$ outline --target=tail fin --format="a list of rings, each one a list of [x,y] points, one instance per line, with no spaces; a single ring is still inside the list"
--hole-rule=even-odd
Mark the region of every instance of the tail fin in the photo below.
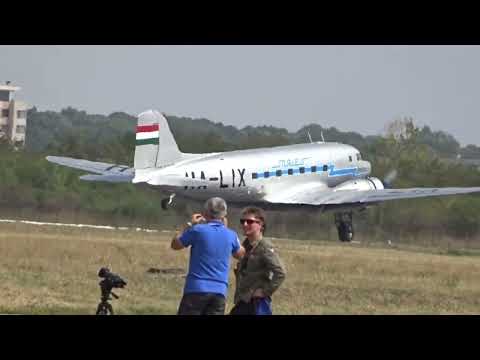
[[[149,110],[142,113],[138,116],[138,121],[136,129],[136,144],[134,162],[134,169],[158,168],[170,165],[181,159],[181,153],[169,128],[166,118],[159,112],[155,110]]]

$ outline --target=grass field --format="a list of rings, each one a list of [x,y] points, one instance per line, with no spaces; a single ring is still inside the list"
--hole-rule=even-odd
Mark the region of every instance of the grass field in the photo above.
[[[97,273],[99,268],[106,265],[128,281],[127,287],[115,291],[121,298],[112,302],[117,314],[175,314],[181,297],[188,260],[188,250],[175,252],[169,248],[171,234],[72,228],[1,223],[0,231],[0,313],[29,314],[94,314],[100,298]],[[287,268],[287,279],[274,297],[274,314],[480,314],[480,253],[473,250],[403,247],[397,248],[380,245],[345,244],[319,241],[310,242],[274,239],[274,243]],[[234,279],[231,275],[231,285],[227,305],[227,313],[232,305]],[[155,274],[146,271],[152,267],[168,272]]]

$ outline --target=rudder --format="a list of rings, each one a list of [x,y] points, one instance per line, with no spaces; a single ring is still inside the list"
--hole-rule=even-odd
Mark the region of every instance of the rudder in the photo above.
[[[181,159],[181,153],[169,128],[167,120],[161,113],[155,110],[148,110],[138,115],[136,131],[136,142],[134,164],[134,169],[159,168],[164,167],[172,164]]]

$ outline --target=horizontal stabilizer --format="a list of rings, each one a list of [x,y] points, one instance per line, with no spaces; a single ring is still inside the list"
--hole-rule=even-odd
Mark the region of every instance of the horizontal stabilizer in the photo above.
[[[65,166],[76,169],[94,173],[99,174],[133,174],[133,169],[125,165],[118,165],[109,163],[89,161],[89,160],[71,158],[67,157],[47,156],[46,160],[52,163]]]
[[[84,171],[95,174],[89,174],[80,176],[80,180],[91,181],[98,181],[118,183],[123,182],[131,182],[134,176],[134,169],[124,165],[111,164],[111,163],[96,162],[87,160],[66,157],[48,156],[46,158],[49,162]]]
[[[80,176],[81,181],[82,180],[89,181],[112,182],[118,183],[125,182],[129,182],[133,179],[133,175],[96,175],[88,174],[90,175],[86,175]]]

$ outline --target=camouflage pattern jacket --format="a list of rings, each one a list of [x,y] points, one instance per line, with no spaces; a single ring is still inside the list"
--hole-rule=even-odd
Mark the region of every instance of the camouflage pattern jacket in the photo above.
[[[235,305],[241,300],[248,303],[251,299],[254,292],[258,289],[262,289],[266,295],[270,297],[277,290],[284,280],[286,275],[286,271],[285,267],[275,251],[271,242],[263,238],[252,247],[247,238],[242,244],[246,250],[246,254],[238,263],[234,271],[236,279],[236,286],[234,300]]]

